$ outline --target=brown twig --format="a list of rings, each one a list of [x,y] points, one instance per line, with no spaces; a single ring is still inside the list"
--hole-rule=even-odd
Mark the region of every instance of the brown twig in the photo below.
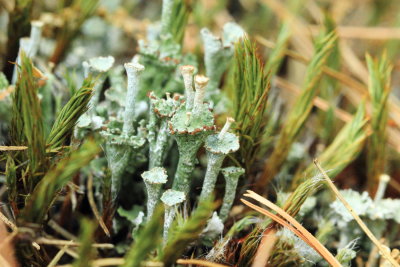
[[[0,146],[0,151],[18,151],[25,150],[29,147],[25,146]]]

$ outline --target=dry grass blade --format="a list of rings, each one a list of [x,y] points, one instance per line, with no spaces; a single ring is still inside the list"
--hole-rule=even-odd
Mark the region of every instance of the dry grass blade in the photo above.
[[[392,265],[397,267],[400,266],[397,262],[383,246],[379,241],[373,234],[361,219],[354,211],[353,209],[340,193],[329,177],[320,165],[318,160],[316,159],[315,158],[314,163],[318,169],[325,179],[325,180],[338,199],[340,200],[356,221],[365,233],[370,239],[378,248],[380,252],[386,260],[388,260]]]
[[[61,248],[63,249],[60,249],[50,262],[47,267],[54,267],[65,253],[69,246],[70,245],[63,245],[65,246]]]
[[[317,251],[327,262],[333,266],[341,266],[337,260],[322,244],[297,221],[283,210],[271,202],[259,195],[252,191],[248,190],[244,196],[251,198],[265,205],[279,214],[280,216],[275,215],[268,211],[257,206],[253,204],[251,207],[262,213],[267,216],[279,223],[287,227]]]
[[[29,147],[25,146],[0,146],[0,151],[18,151],[25,150]]]
[[[400,39],[400,29],[393,27],[374,27],[352,26],[338,26],[337,29],[338,35],[340,38],[353,39],[364,39],[379,40],[396,39]],[[317,35],[320,31],[320,27],[316,25],[310,25],[311,33],[313,35]]]
[[[104,232],[108,237],[110,237],[110,233],[108,229],[98,211],[94,197],[93,190],[93,175],[91,174],[89,174],[87,182],[88,198],[89,203],[92,210],[100,226]]]
[[[203,260],[191,259],[180,259],[175,263],[179,264],[188,265],[193,265],[209,267],[228,267],[225,265],[219,264]]]
[[[78,242],[74,242],[73,240],[62,240],[43,238],[44,237],[36,239],[36,243],[38,244],[53,245],[63,246],[78,247],[82,245],[82,244]],[[95,243],[91,245],[93,248],[110,249],[114,248],[114,245],[110,243]]]

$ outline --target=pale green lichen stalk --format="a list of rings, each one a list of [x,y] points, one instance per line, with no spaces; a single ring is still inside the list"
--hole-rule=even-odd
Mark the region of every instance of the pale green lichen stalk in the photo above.
[[[170,190],[165,191],[162,196],[161,199],[165,206],[165,212],[164,227],[163,236],[164,244],[166,244],[168,237],[169,230],[175,217],[178,206],[186,200],[186,195],[184,192],[168,189]]]
[[[144,66],[136,63],[126,63],[125,66],[128,78],[128,84],[123,125],[116,119],[109,122],[106,130],[101,132],[101,134],[106,141],[106,145],[105,148],[109,167],[111,171],[111,197],[114,204],[116,200],[121,187],[122,176],[126,169],[131,158],[135,157],[135,152],[145,144],[145,140],[140,134],[134,135],[135,107],[136,96],[139,88],[140,74],[144,69]]]
[[[145,69],[143,65],[136,63],[125,63],[124,66],[126,70],[128,78],[128,87],[126,99],[125,113],[124,116],[123,134],[128,136],[134,133],[134,126],[133,124],[135,120],[135,107],[136,97],[139,90],[139,83],[140,75]]]
[[[237,185],[240,177],[244,174],[245,170],[243,168],[237,167],[227,167],[222,169],[222,172],[224,176],[226,184],[225,187],[225,192],[223,200],[223,203],[219,213],[219,217],[220,217],[222,221],[224,221],[228,218],[229,212],[233,204],[233,202],[235,198]]]
[[[159,199],[163,184],[167,183],[167,176],[166,171],[164,168],[160,167],[156,167],[154,168],[153,168],[148,171],[146,171],[141,175],[144,181],[146,186],[148,199],[147,200],[147,220],[150,220],[154,212],[154,210],[159,200]]]
[[[153,92],[149,92],[149,96],[151,108],[150,109],[150,118],[148,126],[148,133],[147,137],[149,142],[150,149],[149,154],[149,167],[150,169],[154,167],[161,166],[163,161],[168,143],[170,138],[168,128],[168,120],[175,114],[176,110],[180,107],[181,103],[180,102],[181,98],[178,96],[171,97],[170,93],[166,93],[166,99],[158,98]]]
[[[165,34],[169,32],[169,26],[171,25],[171,21],[173,20],[172,16],[174,3],[174,0],[163,0],[162,6],[161,23],[161,30],[163,34]]]
[[[237,151],[239,148],[239,139],[236,135],[227,132],[229,129],[233,121],[233,118],[228,117],[225,125],[219,134],[216,134],[208,136],[205,143],[205,147],[207,151],[208,164],[200,197],[200,201],[204,200],[213,192],[218,175],[224,159],[230,153]]]
[[[377,191],[375,195],[374,202],[379,201],[383,199],[387,186],[390,180],[390,176],[386,174],[381,174],[379,178],[379,182]]]
[[[196,76],[195,82],[196,92],[192,111],[186,109],[185,105],[183,105],[176,111],[169,124],[171,134],[175,136],[176,141],[178,145],[179,155],[179,161],[172,188],[175,190],[183,191],[187,195],[190,188],[190,178],[195,166],[197,160],[196,155],[198,150],[203,143],[205,139],[215,127],[213,115],[209,109],[208,105],[203,103],[205,88],[209,79],[203,76]]]
[[[194,67],[190,65],[185,65],[180,67],[180,69],[184,82],[185,91],[186,103],[186,109],[190,111],[193,107],[194,94],[193,85],[193,81]]]
[[[193,106],[193,111],[196,112],[201,111],[199,110],[203,107],[203,103],[205,94],[205,89],[209,81],[209,78],[205,76],[201,75],[196,75],[195,78],[195,92]]]
[[[209,89],[213,90],[217,89],[223,74],[226,70],[233,56],[234,52],[234,43],[238,41],[242,37],[246,34],[244,31],[238,24],[231,22],[225,24],[223,28],[223,41],[220,37],[214,36],[208,28],[204,28],[200,31],[204,45],[204,61],[206,69],[206,75],[210,78]]]

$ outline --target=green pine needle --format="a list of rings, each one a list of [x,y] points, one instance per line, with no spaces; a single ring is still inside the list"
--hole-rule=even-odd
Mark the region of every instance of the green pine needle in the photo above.
[[[288,47],[289,41],[291,35],[290,24],[286,22],[287,23],[283,23],[280,29],[278,37],[275,46],[271,52],[269,56],[268,60],[264,68],[266,72],[270,72],[271,77],[275,76],[281,65],[283,61],[287,47]]]
[[[337,175],[356,158],[361,151],[368,134],[366,129],[367,125],[367,120],[365,117],[365,105],[363,102],[358,109],[353,119],[344,126],[333,141],[318,158],[321,163],[323,164],[325,169],[330,170],[329,174],[332,179]],[[299,183],[303,180],[303,177],[312,177],[315,172],[315,166],[312,162],[306,169],[307,170],[298,173],[295,177],[292,183],[292,188],[296,188]]]
[[[302,91],[298,97],[286,118],[273,153],[268,160],[266,164],[262,175],[257,183],[256,187],[258,191],[263,191],[265,187],[275,176],[277,174],[284,163],[292,145],[295,141],[303,127],[313,107],[313,100],[319,90],[318,81],[319,83],[322,72],[322,69],[332,49],[337,37],[335,31],[328,34],[316,45],[315,54],[307,68]]]
[[[87,111],[89,102],[92,94],[94,83],[91,77],[88,77],[83,83],[81,88],[75,92],[71,98],[62,109],[58,115],[47,139],[47,143],[50,149],[56,149],[68,144],[71,136],[73,132],[75,126],[80,116]]]
[[[233,71],[231,77],[231,83],[228,88],[228,93],[231,97],[234,108],[234,118],[236,122],[236,128],[237,132],[240,136],[240,148],[238,152],[238,159],[245,167],[248,170],[253,163],[260,147],[260,143],[263,137],[263,133],[265,126],[264,117],[267,107],[268,92],[270,88],[269,77],[264,71],[263,65],[260,59],[257,55],[255,45],[249,39],[244,38],[242,42],[236,42]]]
[[[392,68],[388,60],[386,53],[385,52],[379,60],[374,60],[367,54],[366,59],[370,75],[369,78],[369,84],[368,88],[372,106],[372,110],[371,123],[372,133],[368,139],[367,164],[368,190],[373,194],[377,188],[379,181],[379,176],[385,172],[386,150],[386,144],[387,140],[386,129],[388,118],[388,105],[387,103],[391,88],[390,84],[390,80]]]
[[[29,176],[31,177],[28,182],[30,184],[29,188],[36,182],[36,177],[45,165],[46,161],[45,144],[41,106],[37,93],[38,86],[33,74],[33,66],[32,62],[22,50],[21,57],[21,65],[18,70],[18,78],[15,90],[13,94],[12,115],[11,127],[10,134],[12,145],[28,147],[27,151],[21,154],[21,161],[29,160]]]

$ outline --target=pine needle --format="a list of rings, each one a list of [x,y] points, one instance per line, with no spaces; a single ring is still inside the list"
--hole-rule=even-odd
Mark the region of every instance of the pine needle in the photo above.
[[[329,145],[319,157],[324,163],[327,169],[331,170],[331,176],[334,177],[353,161],[362,150],[364,142],[368,135],[367,128],[367,120],[365,117],[365,104],[363,103],[358,109],[355,115],[351,121],[347,123],[337,135],[333,142]],[[304,179],[306,177],[313,177],[315,169],[313,164],[310,164],[304,171],[300,171],[294,178],[292,184],[292,189],[296,188]]]
[[[29,171],[31,178],[29,182],[34,184],[36,179],[32,178],[44,167],[46,161],[44,133],[43,127],[42,114],[40,103],[37,93],[38,89],[37,83],[33,75],[33,66],[32,62],[22,50],[21,55],[21,65],[18,71],[18,78],[15,90],[13,94],[12,117],[10,134],[12,145],[17,146],[27,146],[26,154],[20,154],[26,156],[29,161]],[[25,161],[25,158],[20,159]]]
[[[56,149],[68,144],[74,128],[80,116],[87,111],[89,102],[93,92],[94,83],[91,77],[87,77],[89,78],[85,79],[80,89],[75,92],[71,98],[62,109],[56,119],[54,124],[47,139],[47,143],[50,149]]]
[[[265,65],[265,70],[266,72],[270,72],[270,76],[273,77],[275,76],[285,56],[285,52],[286,52],[291,34],[290,28],[288,24],[289,23],[283,23],[280,29],[279,34],[273,49],[272,50]]]
[[[227,88],[233,103],[234,109],[234,118],[237,123],[236,128],[237,132],[240,136],[240,148],[238,152],[239,161],[248,169],[253,163],[260,147],[260,142],[263,136],[263,131],[265,126],[264,117],[267,107],[268,93],[270,88],[269,77],[264,71],[263,64],[257,55],[255,45],[249,39],[244,38],[242,42],[237,43],[235,49],[234,65],[230,84]]]
[[[25,146],[0,146],[0,151],[18,151],[25,150],[29,147]]]
[[[189,16],[191,12],[191,0],[174,0],[171,17],[172,18],[169,25],[168,30],[168,31],[172,36],[174,40],[177,44],[181,44],[183,40],[184,35]]]
[[[374,60],[367,54],[366,59],[370,75],[369,78],[369,88],[368,86],[372,107],[371,125],[372,133],[368,138],[367,163],[368,190],[373,196],[377,188],[379,181],[379,176],[385,172],[385,168],[386,154],[385,156],[387,137],[386,130],[388,118],[388,98],[391,90],[390,83],[390,79],[392,67],[389,63],[386,53],[384,53],[379,60]]]
[[[266,186],[275,176],[279,171],[281,167],[284,163],[292,145],[296,139],[304,125],[310,113],[313,106],[313,100],[317,93],[319,88],[318,85],[322,72],[322,68],[326,61],[332,49],[337,37],[334,31],[325,36],[316,46],[316,50],[315,54],[307,68],[302,92],[294,104],[286,118],[273,153],[272,154],[265,164],[263,173],[255,186],[258,191],[264,191]]]

